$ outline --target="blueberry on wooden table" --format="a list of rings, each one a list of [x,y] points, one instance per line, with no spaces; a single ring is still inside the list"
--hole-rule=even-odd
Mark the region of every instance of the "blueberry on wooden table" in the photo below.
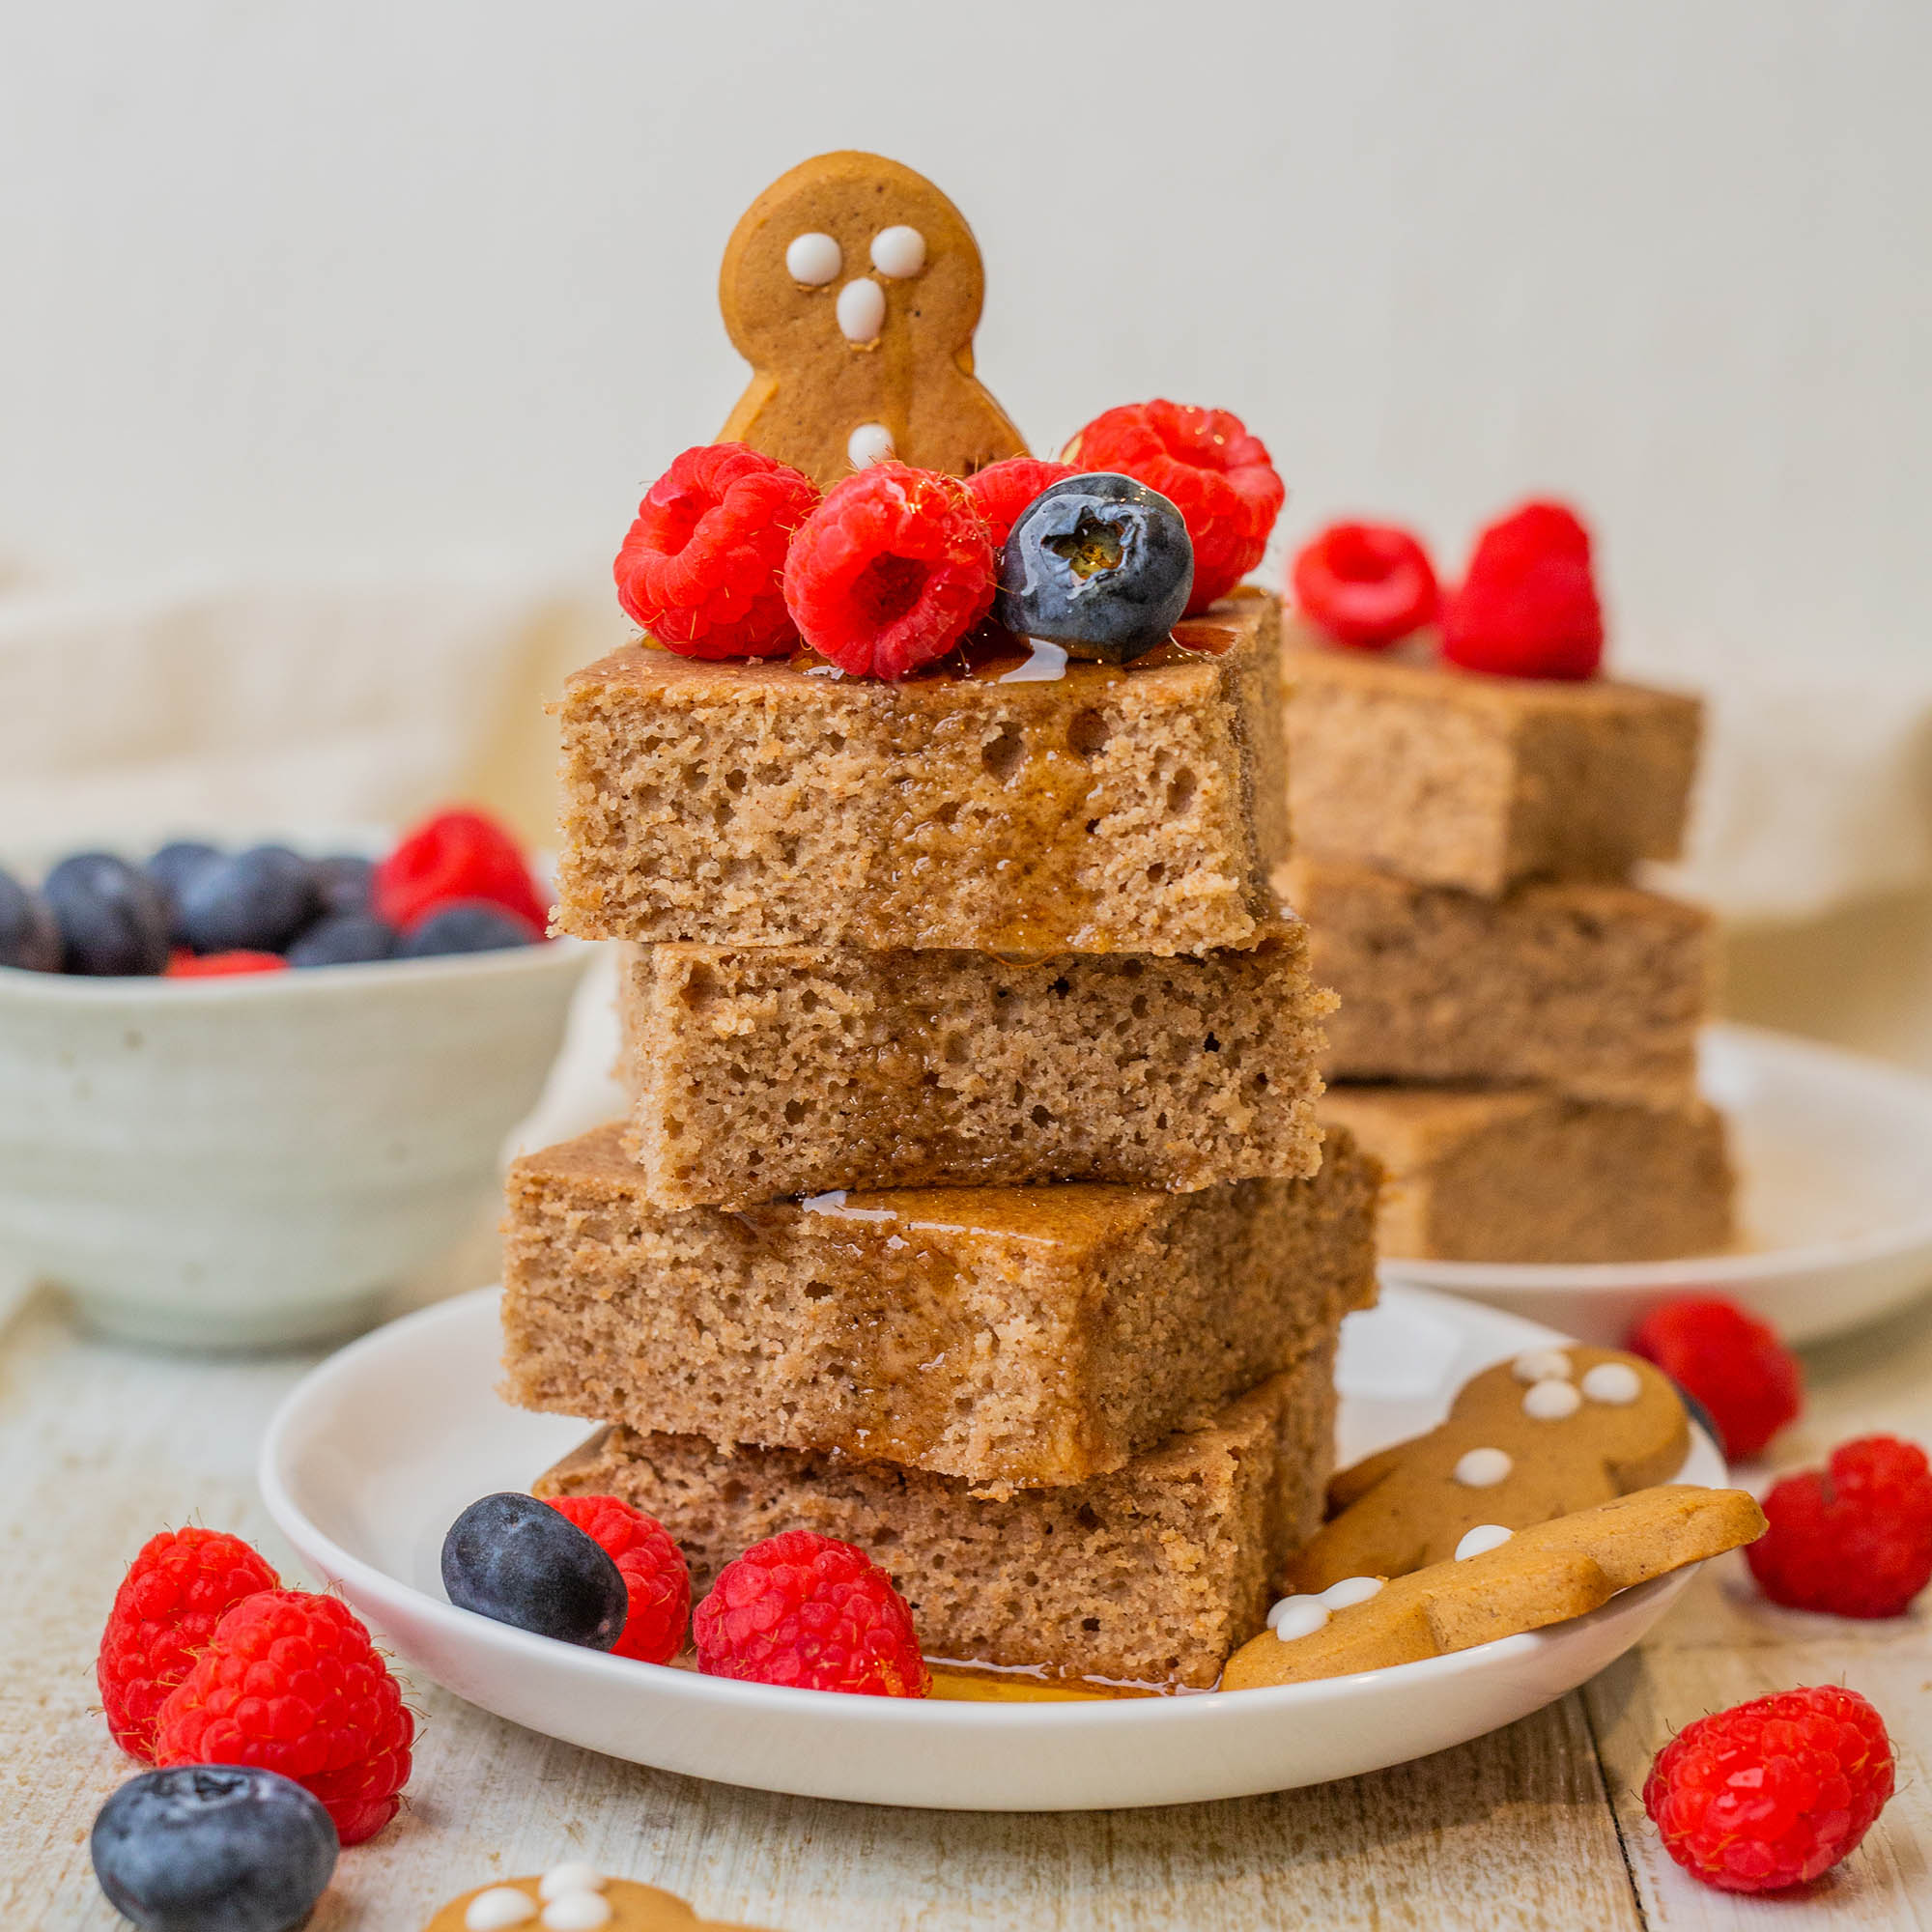
[[[64,859],[48,873],[42,890],[60,930],[65,972],[100,977],[152,976],[163,971],[169,957],[169,907],[159,888],[145,874],[111,854],[91,851]]]
[[[609,1651],[623,1633],[628,1608],[628,1590],[614,1561],[595,1541],[550,1505],[524,1492],[498,1492],[472,1502],[456,1520],[445,1535],[440,1557],[441,1579],[452,1604],[497,1621],[590,1649]]]
[[[187,944],[200,953],[235,951],[282,952],[323,911],[321,891],[311,863],[284,846],[264,844],[219,859],[193,871],[181,890],[177,925]]]
[[[43,973],[59,973],[62,961],[62,944],[59,928],[44,899],[5,872],[0,870],[0,965]]]
[[[339,1849],[337,1832],[322,1803],[299,1784],[271,1772],[252,1767],[186,1766],[147,1772],[118,1788],[96,1818],[89,1845],[98,1881],[114,1908],[147,1932],[288,1932],[305,1920],[332,1876]]]
[[[1194,553],[1181,514],[1166,497],[1125,475],[1105,472],[1073,476],[1047,488],[1017,518],[1001,553],[994,616],[1010,634],[1060,643],[1069,656],[1123,665],[1165,641],[1185,610],[1193,585]]]

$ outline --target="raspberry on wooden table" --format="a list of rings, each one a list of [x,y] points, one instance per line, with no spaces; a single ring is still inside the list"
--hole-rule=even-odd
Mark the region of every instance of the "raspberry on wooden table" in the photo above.
[[[155,1756],[157,1765],[216,1764],[256,1766],[294,1779],[323,1802],[345,1847],[371,1837],[392,1819],[410,1772],[413,1723],[398,1686],[359,1620],[337,1598],[273,1588],[246,1597],[223,1616],[185,1677],[159,1709]]]
[[[797,532],[785,563],[785,600],[805,642],[848,674],[896,681],[951,651],[988,610],[994,595],[993,551],[983,522],[964,483],[895,462],[880,462],[838,483]]]
[[[1398,526],[1340,522],[1323,530],[1296,554],[1290,572],[1290,587],[1299,611],[1328,638],[1343,644],[1371,649],[1387,647],[1430,623],[1438,611],[1438,584],[1429,555],[1415,536]]]
[[[754,1545],[722,1570],[711,1591],[697,1606],[693,1626],[700,1671],[708,1674],[790,1687],[880,1695],[924,1696],[931,1685],[907,1605],[883,1571],[853,1546],[811,1532],[794,1529]]]
[[[818,489],[803,472],[742,444],[721,443],[685,450],[647,492],[612,568],[621,606],[655,640],[680,655],[708,660],[781,655],[793,649],[797,634],[785,605],[781,580],[789,539],[818,502]]]
[[[1778,1431],[1797,1418],[1803,1406],[1803,1376],[1800,1364],[1772,1329],[1724,1297],[1686,1297],[1656,1309],[1632,1330],[1627,1348],[1658,1366],[1709,1413],[1720,1437],[1720,1447],[1728,1461],[1747,1460],[1759,1454]]]
[[[219,1620],[233,1605],[257,1592],[278,1588],[279,1577],[251,1546],[232,1535],[192,1526],[153,1536],[135,1556],[117,1591],[99,1647],[97,1676],[110,1731],[124,1749],[146,1762],[154,1757],[156,1718],[166,1697],[187,1675],[196,1655],[208,1644]]]
[[[1168,497],[1183,515],[1194,550],[1194,585],[1186,612],[1197,613],[1233,589],[1259,562],[1287,494],[1264,444],[1231,412],[1156,400],[1106,411],[1079,432],[1063,454],[1082,471],[1117,471],[1132,477]]]
[[[1773,1891],[1808,1882],[1855,1851],[1894,1789],[1894,1761],[1886,1726],[1875,1708],[1859,1693],[1834,1686],[1778,1692],[1699,1719],[1682,1730],[1658,1755],[1643,1789],[1644,1805],[1671,1857],[1693,1876],[1719,1889],[1742,1892]]]
[[[691,1607],[690,1577],[684,1556],[666,1529],[654,1519],[612,1495],[574,1495],[547,1498],[551,1505],[598,1544],[614,1562],[627,1589],[628,1612],[623,1630],[611,1653],[655,1663],[668,1663],[683,1647]]]
[[[966,479],[966,488],[985,524],[995,551],[1004,546],[1018,516],[1046,489],[1078,473],[1071,466],[1056,461],[1021,456],[997,461]]]
[[[1846,1441],[1832,1451],[1826,1469],[1805,1471],[1778,1480],[1763,1500],[1770,1528],[1745,1554],[1764,1596],[1785,1606],[1859,1618],[1900,1616],[1932,1577],[1932,1471],[1920,1447],[1887,1435]]]
[[[522,849],[509,833],[487,814],[470,809],[441,810],[411,830],[376,867],[371,888],[375,912],[392,927],[408,930],[439,909],[459,901],[485,900],[503,907],[542,934],[549,911],[532,879]]]
[[[1604,646],[1604,625],[1593,578],[1590,534],[1573,511],[1558,502],[1530,502],[1481,531],[1462,584],[1443,599],[1441,645],[1443,658],[1467,669],[1521,677],[1583,680],[1598,673]]]

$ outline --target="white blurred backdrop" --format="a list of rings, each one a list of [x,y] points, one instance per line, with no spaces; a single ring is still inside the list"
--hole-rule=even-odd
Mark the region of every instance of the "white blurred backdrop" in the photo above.
[[[974,222],[989,267],[980,371],[1040,449],[1110,403],[1161,393],[1233,408],[1266,439],[1292,490],[1277,553],[1339,511],[1381,511],[1422,527],[1455,569],[1478,522],[1532,490],[1565,493],[1593,517],[1621,665],[1706,688],[1721,724],[1690,882],[1745,922],[1895,915],[1932,880],[1932,545],[1925,540],[1932,431],[1931,11],[1918,0],[1393,0],[976,5],[339,0],[325,9],[231,0],[83,0],[0,19],[0,819],[121,812],[156,780],[173,813],[262,810],[271,781],[204,796],[203,771],[277,733],[334,664],[382,664],[428,634],[472,637],[411,688],[464,720],[460,749],[322,761],[360,775],[317,810],[404,810],[440,784],[490,785],[538,815],[542,736],[528,690],[621,629],[601,579],[638,493],[680,447],[713,434],[744,379],[716,317],[715,270],[731,222],[766,181],[810,152],[869,146],[930,173]],[[104,627],[114,665],[185,667],[189,692],[157,738],[152,675],[104,731],[74,721],[81,640]],[[1907,1043],[1932,1056],[1932,1019],[1908,992]]]

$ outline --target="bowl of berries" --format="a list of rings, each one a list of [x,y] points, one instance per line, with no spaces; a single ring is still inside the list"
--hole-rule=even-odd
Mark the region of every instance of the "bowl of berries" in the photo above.
[[[510,836],[480,812],[441,811],[396,842],[365,838],[228,846],[176,839],[141,861],[99,850],[0,871],[0,1264],[68,1289],[91,1324],[123,1338],[167,1346],[240,1349],[284,1346],[347,1332],[374,1318],[384,1293],[459,1239],[487,1208],[505,1138],[535,1103],[559,1046],[587,948],[544,937],[548,893]]]

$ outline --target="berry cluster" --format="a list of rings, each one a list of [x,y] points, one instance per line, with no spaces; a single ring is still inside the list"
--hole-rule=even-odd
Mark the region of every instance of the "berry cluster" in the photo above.
[[[105,851],[76,854],[56,864],[36,893],[0,871],[0,966],[75,975],[204,978],[490,951],[536,944],[543,938],[548,909],[519,845],[501,826],[474,810],[441,810],[413,829],[380,862],[351,853],[309,859],[278,843],[229,852],[201,841],[172,841],[138,867]]]
[[[450,1601],[459,1606],[550,1638],[655,1663],[668,1663],[682,1651],[689,1625],[700,1672],[743,1680],[861,1694],[923,1696],[930,1683],[907,1605],[885,1572],[851,1545],[800,1529],[759,1542],[724,1567],[693,1615],[686,1559],[662,1524],[612,1495],[573,1496],[543,1502],[523,1493],[501,1492],[473,1502],[456,1519],[444,1540],[440,1571]]]
[[[252,1767],[295,1781],[320,1803],[344,1846],[371,1837],[393,1817],[410,1774],[413,1720],[364,1625],[336,1598],[281,1588],[274,1573],[253,1548],[234,1536],[191,1528],[156,1535],[137,1553],[117,1593],[99,1647],[97,1676],[110,1731],[128,1754],[160,1767]]]
[[[1392,526],[1345,521],[1322,531],[1297,554],[1290,568],[1290,588],[1302,616],[1334,642],[1356,648],[1383,650],[1434,623],[1438,625],[1441,656],[1463,669],[1521,677],[1580,680],[1596,675],[1602,660],[1605,629],[1594,582],[1589,533],[1575,513],[1557,502],[1532,501],[1481,530],[1460,585],[1443,590],[1425,548],[1412,533]]]
[[[704,659],[783,656],[802,642],[846,674],[898,680],[949,654],[991,614],[1009,632],[1061,644],[1072,655],[1123,663],[1166,639],[1175,621],[1223,597],[1258,561],[1286,494],[1263,445],[1230,413],[1159,401],[1104,412],[1068,445],[1079,466],[1020,457],[1000,462],[965,481],[887,460],[858,470],[823,495],[799,470],[739,444],[707,445],[683,452],[645,496],[613,565],[620,605],[662,646]]]

